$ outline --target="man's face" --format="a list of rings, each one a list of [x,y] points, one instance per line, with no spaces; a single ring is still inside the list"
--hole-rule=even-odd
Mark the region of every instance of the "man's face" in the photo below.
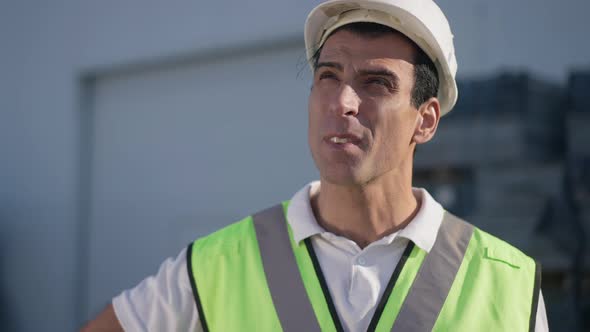
[[[413,138],[417,124],[418,111],[411,104],[411,92],[414,82],[414,46],[402,36],[398,34],[388,34],[378,37],[364,37],[343,29],[330,36],[323,46],[314,75],[313,85],[309,100],[309,127],[308,138],[313,158],[320,172],[322,180],[341,185],[361,185],[369,183],[390,172],[398,171],[402,163],[410,161],[413,156]]]

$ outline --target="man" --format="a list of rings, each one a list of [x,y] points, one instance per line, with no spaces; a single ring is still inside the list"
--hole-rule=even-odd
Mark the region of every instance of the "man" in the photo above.
[[[516,249],[449,214],[423,189],[412,188],[413,156],[417,145],[428,142],[435,134],[440,117],[451,110],[457,98],[455,79],[456,65],[451,32],[444,14],[431,0],[336,0],[321,4],[310,13],[305,28],[306,47],[314,76],[309,102],[309,145],[321,179],[306,186],[289,201],[261,212],[194,242],[174,260],[166,261],[155,276],[147,278],[135,288],[124,292],[94,321],[87,326],[87,331],[195,331],[373,331],[377,330],[414,331],[547,331],[545,310],[540,290],[540,271],[534,261]]]

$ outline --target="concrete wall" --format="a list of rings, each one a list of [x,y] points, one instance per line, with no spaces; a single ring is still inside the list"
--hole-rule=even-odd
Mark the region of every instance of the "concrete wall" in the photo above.
[[[213,49],[291,38],[301,35],[305,15],[317,1],[265,1],[244,5],[244,1],[106,1],[86,2],[61,0],[49,2],[36,1],[0,2],[0,247],[0,317],[10,331],[50,331],[73,330],[84,318],[79,313],[80,262],[78,236],[81,221],[79,216],[80,126],[80,77],[86,74],[93,75],[147,63],[164,63],[198,55]],[[585,16],[590,9],[590,3],[582,0],[552,1],[546,0],[502,1],[446,0],[439,3],[446,10],[455,32],[461,75],[468,76],[491,72],[502,67],[524,68],[556,80],[563,80],[571,66],[587,65],[590,58],[590,44],[584,42],[589,27]]]

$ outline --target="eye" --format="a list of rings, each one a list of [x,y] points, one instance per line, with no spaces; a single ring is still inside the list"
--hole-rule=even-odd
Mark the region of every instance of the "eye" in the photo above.
[[[378,77],[370,77],[372,78],[368,78],[366,81],[367,84],[375,84],[384,86],[388,88],[392,87],[391,86],[391,84],[387,79]]]
[[[323,71],[325,72],[320,73],[318,77],[319,80],[330,79],[337,79],[337,77],[333,72],[327,71]]]

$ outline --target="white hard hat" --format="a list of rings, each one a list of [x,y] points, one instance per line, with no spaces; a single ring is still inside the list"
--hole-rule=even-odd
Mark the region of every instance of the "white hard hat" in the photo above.
[[[337,28],[347,24],[359,22],[371,22],[388,26],[404,34],[413,41],[430,57],[437,69],[439,78],[439,89],[438,96],[441,106],[441,116],[449,112],[456,103],[458,92],[455,78],[457,67],[453,42],[453,36],[446,18],[440,8],[431,0],[332,0],[320,4],[311,11],[306,21],[304,34],[308,61],[313,70],[313,57],[316,52],[323,44],[329,35]]]

